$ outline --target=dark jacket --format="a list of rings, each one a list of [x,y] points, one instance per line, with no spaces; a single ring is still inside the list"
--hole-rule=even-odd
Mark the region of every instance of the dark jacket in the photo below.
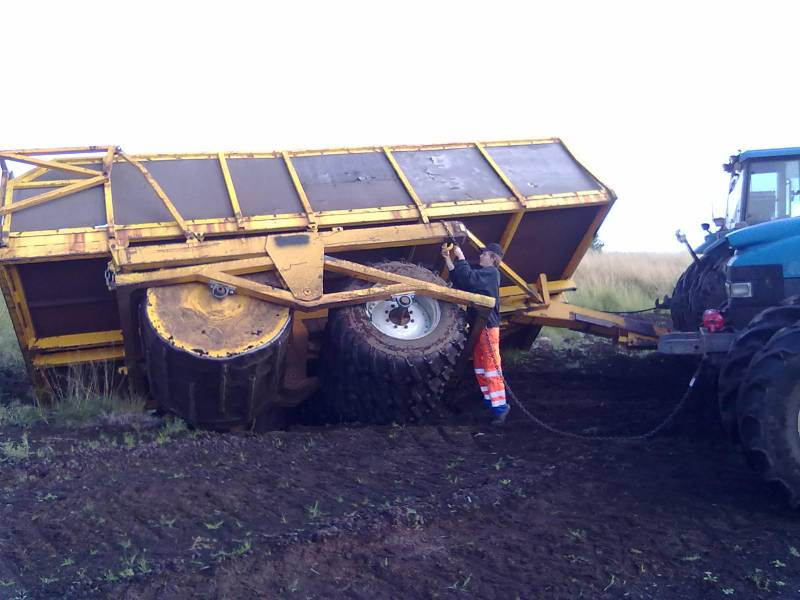
[[[465,260],[458,260],[454,265],[455,269],[450,272],[450,278],[455,288],[465,291],[495,297],[495,306],[490,312],[487,319],[486,327],[499,327],[500,323],[499,306],[499,295],[500,273],[496,267],[473,267]]]

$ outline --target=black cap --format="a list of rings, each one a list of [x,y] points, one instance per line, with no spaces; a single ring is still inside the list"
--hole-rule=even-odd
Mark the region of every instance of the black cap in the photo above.
[[[500,245],[496,243],[490,243],[485,246],[484,250],[492,252],[501,258],[503,257],[504,253]]]

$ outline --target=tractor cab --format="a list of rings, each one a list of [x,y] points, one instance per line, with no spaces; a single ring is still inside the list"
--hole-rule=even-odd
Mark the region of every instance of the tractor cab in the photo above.
[[[729,202],[736,201],[736,206],[726,212],[728,228],[734,229],[789,217],[800,216],[800,148],[796,147],[745,151],[730,157],[730,161],[723,167],[731,176]]]

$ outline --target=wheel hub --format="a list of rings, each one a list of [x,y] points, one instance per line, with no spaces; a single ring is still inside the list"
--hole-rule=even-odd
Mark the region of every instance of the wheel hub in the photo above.
[[[372,324],[378,331],[394,339],[407,340],[419,339],[427,335],[437,327],[441,317],[441,313],[438,301],[432,298],[422,296],[402,295],[391,299],[373,302],[366,304],[366,313]]]

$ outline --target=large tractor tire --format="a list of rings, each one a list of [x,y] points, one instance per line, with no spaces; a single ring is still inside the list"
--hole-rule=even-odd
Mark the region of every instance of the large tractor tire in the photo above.
[[[761,475],[764,480],[785,492],[792,507],[800,506],[800,324],[794,324],[777,332],[752,359],[747,375],[741,386],[737,402],[739,434],[748,462]]]
[[[405,309],[393,300],[350,306],[330,311],[324,353],[324,387],[316,408],[324,419],[335,422],[356,422],[380,424],[425,422],[437,419],[444,410],[444,391],[465,345],[467,336],[467,322],[465,312],[456,305],[417,295]],[[387,262],[374,265],[379,269],[444,285],[444,281],[429,270],[413,264],[400,262]],[[367,287],[370,283],[354,280],[345,288],[349,290]]]
[[[753,357],[777,331],[800,320],[800,296],[793,296],[784,300],[781,305],[767,309],[756,315],[742,332],[735,339],[721,367],[719,375],[719,414],[725,432],[735,441],[739,440],[736,407],[740,386],[746,375],[748,367]]]
[[[725,266],[733,251],[726,243],[714,248],[693,263],[686,269],[677,282],[672,295],[671,312],[674,330],[683,331],[694,331],[701,325],[703,312],[710,308],[719,308],[727,299],[725,288]]]
[[[207,286],[196,282],[148,289],[141,311],[141,328],[151,395],[163,410],[180,416],[192,426],[220,430],[253,426],[256,420],[271,420],[278,415],[267,415],[270,410],[281,411],[274,404],[281,383],[291,325],[292,315],[290,309],[236,294],[216,299]],[[260,280],[270,274],[250,276]]]

